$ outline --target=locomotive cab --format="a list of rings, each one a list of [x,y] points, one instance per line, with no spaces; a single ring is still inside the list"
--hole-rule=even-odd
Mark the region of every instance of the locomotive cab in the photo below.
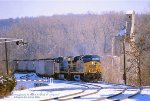
[[[102,70],[101,61],[100,63],[101,58],[97,55],[87,55],[82,58],[82,59],[84,63],[84,77],[85,81],[91,81],[96,82],[94,81],[102,80]]]

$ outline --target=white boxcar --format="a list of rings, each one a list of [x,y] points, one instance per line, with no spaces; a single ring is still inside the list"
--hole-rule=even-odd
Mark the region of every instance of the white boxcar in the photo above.
[[[39,60],[37,64],[37,60],[35,64],[34,62],[34,66],[37,68],[35,70],[37,75],[42,76],[50,76],[54,75],[54,65],[52,60]]]
[[[46,76],[50,76],[54,75],[54,62],[51,60],[45,60],[45,74]]]
[[[44,76],[45,74],[45,64],[44,60],[39,60],[37,65],[37,62],[36,64],[36,74],[39,75]],[[36,62],[38,61],[34,61]]]
[[[17,71],[27,71],[27,61],[18,61],[18,64]]]
[[[27,71],[31,72],[35,71],[34,61],[27,61]]]
[[[39,68],[39,61],[37,60],[38,61],[33,61],[33,65],[35,69],[35,73],[36,72],[36,68]]]

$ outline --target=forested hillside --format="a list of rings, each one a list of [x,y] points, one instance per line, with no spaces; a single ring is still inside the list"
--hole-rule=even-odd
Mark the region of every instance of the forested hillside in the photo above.
[[[46,58],[62,56],[73,56],[85,54],[96,54],[103,55],[103,53],[109,53],[111,50],[111,38],[116,34],[119,29],[120,24],[123,23],[124,15],[121,13],[117,13],[111,12],[106,14],[98,15],[93,14],[79,15],[75,15],[71,14],[65,15],[56,15],[49,17],[26,18],[21,18],[4,20],[0,20],[0,37],[22,38],[26,41],[27,41],[28,45],[23,48],[21,47],[17,49],[15,48],[9,48],[11,55],[10,53],[10,58],[17,59],[29,59],[42,58]]]
[[[44,16],[36,17],[30,17],[11,19],[0,20],[0,37],[19,38],[24,39],[28,44],[24,46],[18,46],[14,43],[8,43],[8,55],[9,61],[16,59],[32,59],[51,58],[61,56],[72,56],[88,54],[98,54],[104,58],[108,56],[108,55],[112,55],[111,51],[112,47],[112,37],[116,36],[118,31],[120,30],[121,26],[125,25],[125,13],[121,12],[118,13],[114,12],[108,12],[100,15],[94,14],[86,14],[76,15],[72,14],[64,15],[56,15],[48,17]],[[145,42],[144,47],[149,47],[150,45],[150,14],[142,14],[140,15],[136,15],[136,35],[140,37],[144,35]],[[106,81],[116,82],[120,82],[121,77],[116,81],[112,78],[117,78],[121,73],[122,67],[113,67],[112,69],[111,64],[112,60],[108,61],[106,58],[105,64],[110,65],[105,70],[105,77],[112,75],[110,79],[108,77]],[[147,56],[146,60],[141,61],[146,61],[142,67],[144,68],[142,72],[145,76],[142,78],[148,77],[150,74],[149,63],[148,65],[150,55],[148,55],[150,50],[148,49],[142,54],[148,54],[142,56]],[[5,51],[4,44],[0,44],[0,56],[1,66],[6,62],[2,61],[5,60]],[[147,71],[147,74],[144,74],[144,71]],[[142,81],[145,82],[147,81]]]

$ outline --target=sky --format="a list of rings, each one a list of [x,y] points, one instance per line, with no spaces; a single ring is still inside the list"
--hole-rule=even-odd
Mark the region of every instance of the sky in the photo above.
[[[150,0],[0,0],[0,19],[4,19],[22,17],[29,17],[46,16],[50,16],[58,14],[71,14],[69,13],[76,14],[83,14],[91,12],[89,13],[101,14],[102,12],[117,11],[123,11],[125,12],[129,10],[135,10],[136,13],[143,13],[150,12],[147,10],[150,10]]]

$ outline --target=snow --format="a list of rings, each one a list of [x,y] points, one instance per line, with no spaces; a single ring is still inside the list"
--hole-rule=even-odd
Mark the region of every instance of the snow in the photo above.
[[[117,33],[117,36],[124,36],[126,33],[126,28],[122,29]]]
[[[6,77],[3,76],[0,76],[0,84],[3,84],[6,80],[7,82],[7,79],[10,81],[14,80],[13,79],[9,77],[4,78]]]
[[[8,80],[5,79],[1,79],[0,82],[0,84],[2,84],[6,81]]]
[[[119,93],[121,91],[118,91],[110,89],[104,89],[100,90],[97,94],[94,94],[80,98],[81,99],[73,99],[76,100],[80,100],[78,101],[83,100],[92,100],[99,99],[100,98],[109,96],[115,94]]]
[[[85,100],[83,101],[96,100],[102,98],[104,98],[105,101],[109,101],[120,98],[125,97],[126,97],[135,93],[139,90],[137,89],[129,89],[127,90],[123,93],[119,95],[109,99],[106,99],[106,97],[116,94],[117,94],[123,91],[123,89],[127,87],[130,88],[130,86],[118,84],[111,84],[102,82],[94,83],[88,83],[76,81],[58,80],[54,80],[52,84],[52,82],[40,82],[36,81],[30,82],[32,81],[21,82],[17,82],[17,85],[11,95],[2,99],[0,99],[0,101],[22,101],[20,100],[27,101],[51,100],[55,100],[52,98],[67,99],[72,101],[76,101]],[[125,99],[122,101],[149,101],[150,97],[150,88],[148,85],[147,87],[143,88],[143,89],[140,94],[137,95],[131,98]],[[23,80],[21,79],[28,80],[41,80],[50,79],[48,78],[44,78],[38,77],[35,73],[23,74],[16,73],[15,76],[17,80]],[[34,83],[38,83],[47,84],[47,86],[45,86],[35,87]],[[21,86],[23,86],[27,89],[23,90],[19,90],[17,89]],[[71,96],[66,96],[66,95],[70,95]]]
[[[130,101],[150,101],[150,89],[143,89],[140,95],[136,96],[133,99],[130,99]],[[127,101],[127,100],[123,100],[123,101]],[[128,99],[129,100],[129,99]]]
[[[132,14],[136,12],[133,10],[129,10],[125,13],[128,14]]]

